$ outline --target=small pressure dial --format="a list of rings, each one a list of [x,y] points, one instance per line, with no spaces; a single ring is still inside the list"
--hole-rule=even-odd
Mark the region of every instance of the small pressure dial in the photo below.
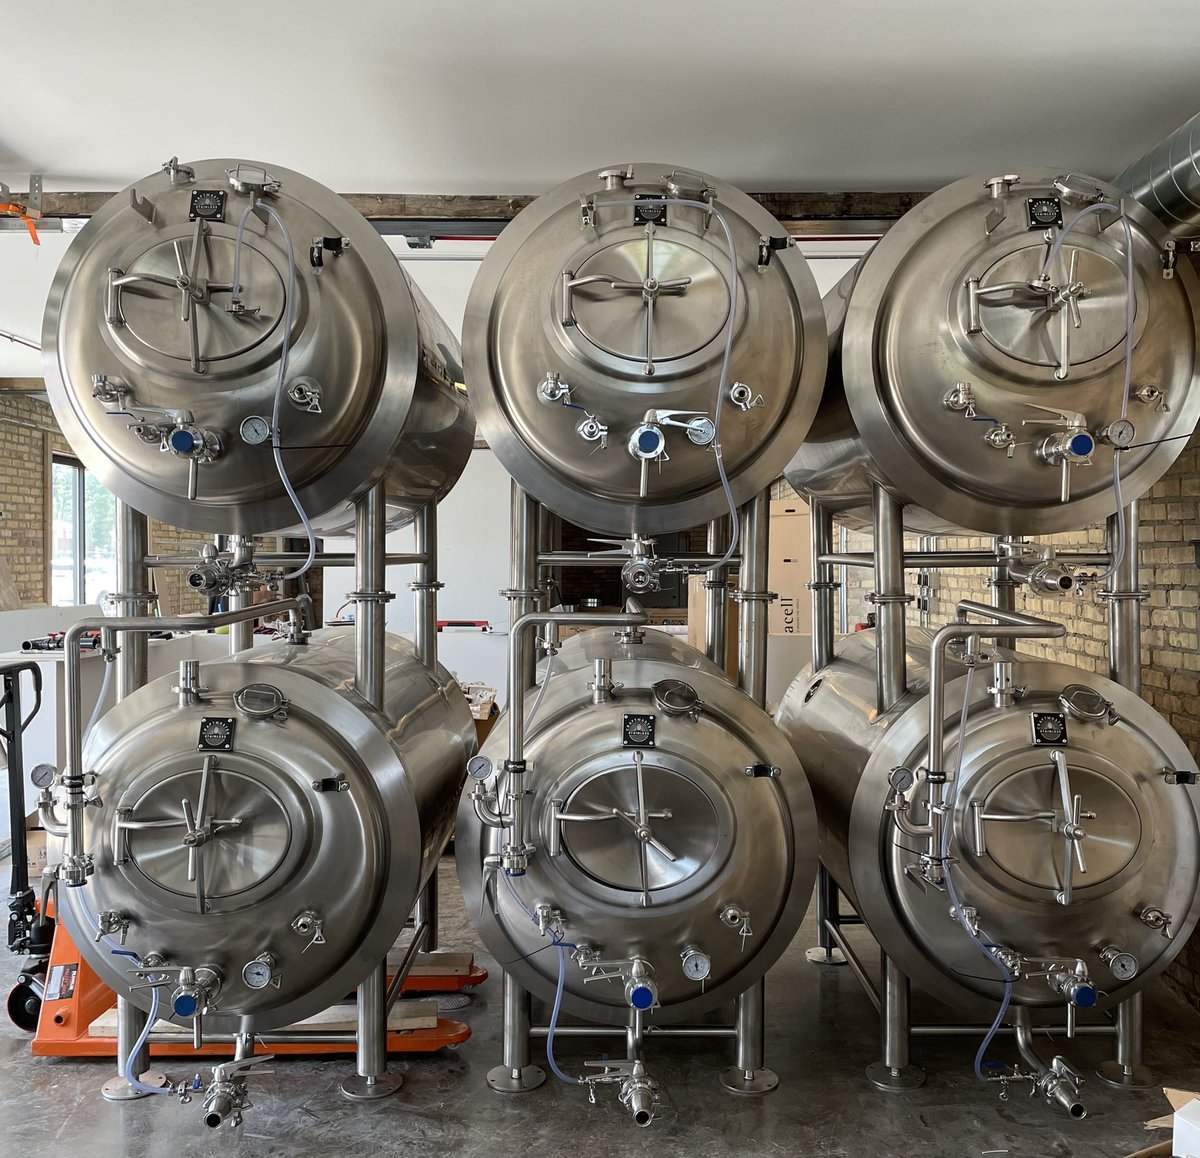
[[[891,770],[888,777],[888,783],[897,792],[906,793],[912,788],[915,782],[915,774],[910,770],[902,765]]]
[[[473,779],[480,781],[486,780],[493,773],[493,763],[486,755],[476,755],[469,760],[466,767],[467,774]]]
[[[239,429],[240,434],[244,442],[250,445],[260,445],[266,442],[270,436],[270,426],[268,420],[262,416],[252,415],[243,420]]]
[[[688,979],[694,981],[702,981],[708,978],[711,972],[711,960],[709,956],[694,946],[689,946],[681,955],[683,972]]]
[[[1117,419],[1100,430],[1098,434],[1101,441],[1115,447],[1124,449],[1132,445],[1136,436],[1136,430],[1133,422],[1128,419]]]
[[[263,989],[272,984],[275,979],[275,961],[272,955],[268,953],[264,953],[247,963],[242,970],[242,980],[248,988],[255,990]]]
[[[1063,744],[1067,742],[1066,716],[1062,713],[1034,712],[1031,716],[1033,744],[1046,746]]]
[[[235,720],[231,718],[204,717],[201,722],[197,746],[199,751],[228,751],[232,749]]]
[[[40,790],[48,788],[54,782],[57,772],[54,766],[46,763],[39,763],[31,770],[30,778],[34,786]]]
[[[1108,965],[1115,979],[1122,982],[1128,982],[1136,976],[1139,970],[1139,964],[1137,959],[1133,954],[1126,952],[1118,952],[1109,959]]]

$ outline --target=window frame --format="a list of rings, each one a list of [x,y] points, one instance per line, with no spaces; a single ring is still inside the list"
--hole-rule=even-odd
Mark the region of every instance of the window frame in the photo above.
[[[85,469],[81,461],[73,456],[56,453],[52,455],[52,486],[54,467],[69,468],[73,477],[73,484],[71,516],[73,557],[72,574],[73,606],[84,606],[86,599],[86,518]],[[47,540],[53,543],[53,526],[54,518],[52,505],[50,534]]]

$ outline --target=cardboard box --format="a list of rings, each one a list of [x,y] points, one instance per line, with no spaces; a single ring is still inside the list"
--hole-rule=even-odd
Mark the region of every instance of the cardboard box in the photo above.
[[[806,585],[811,579],[810,517],[807,504],[798,499],[771,501],[768,558],[768,586],[779,598],[768,606],[768,633],[776,635],[811,635],[811,595]]]
[[[687,642],[695,649],[705,653],[706,645],[707,593],[704,584],[708,577],[704,575],[691,575],[688,584],[688,629]],[[736,576],[727,590],[727,627],[725,669],[730,679],[736,682],[737,676],[738,626],[738,606],[731,597],[736,585]]]

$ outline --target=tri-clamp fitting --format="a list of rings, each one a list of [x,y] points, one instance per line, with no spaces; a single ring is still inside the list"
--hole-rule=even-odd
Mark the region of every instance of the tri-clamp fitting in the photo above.
[[[203,1107],[203,1121],[207,1127],[216,1129],[227,1122],[235,1128],[242,1124],[242,1111],[252,1107],[246,1082],[252,1068],[273,1060],[274,1055],[266,1055],[238,1058],[214,1067],[212,1080],[205,1092]],[[257,1069],[254,1074],[261,1076],[270,1074],[274,1071]]]
[[[591,974],[583,979],[585,984],[595,981],[620,979],[624,981],[624,997],[631,1009],[642,1012],[649,1010],[658,1004],[659,991],[652,964],[642,958],[607,960],[584,959],[580,958],[580,965],[591,970]]]

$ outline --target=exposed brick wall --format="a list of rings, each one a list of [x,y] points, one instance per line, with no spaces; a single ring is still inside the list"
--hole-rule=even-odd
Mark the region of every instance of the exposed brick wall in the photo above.
[[[0,391],[0,552],[11,574],[18,595],[24,604],[48,603],[50,599],[48,562],[50,521],[48,502],[50,466],[54,454],[71,455],[71,448],[59,430],[49,405],[33,398]],[[154,579],[172,614],[207,610],[203,602],[186,585],[183,571],[155,571]],[[193,547],[205,537],[197,532],[185,531],[150,520],[150,547],[154,553],[176,553]]]
[[[1140,583],[1151,595],[1143,607],[1142,654],[1144,698],[1167,719],[1200,758],[1200,575],[1189,540],[1200,538],[1200,438],[1195,437],[1167,475],[1141,501]],[[1022,641],[1020,649],[1103,674],[1108,673],[1106,609],[1093,592],[1062,598],[1036,598],[1018,587],[1017,608],[1065,623],[1067,637],[1049,642]],[[986,572],[932,571],[929,620],[936,628],[950,619],[960,598],[990,601]],[[1167,983],[1200,1009],[1200,934],[1187,945],[1167,974]],[[850,625],[866,619],[873,574],[868,569],[847,569],[847,614]],[[1066,548],[1104,547],[1103,526],[1047,539]],[[938,539],[940,550],[990,547],[991,539],[966,537]],[[871,550],[870,535],[849,531],[847,551]],[[918,611],[914,605],[908,611],[909,623],[918,623]],[[910,592],[915,593],[915,572],[906,572]],[[910,537],[906,545],[917,550],[917,539]]]
[[[21,601],[25,604],[47,602],[49,595],[49,521],[47,499],[50,465],[54,453],[69,453],[69,448],[58,429],[48,405],[29,396],[0,395],[0,551]]]

